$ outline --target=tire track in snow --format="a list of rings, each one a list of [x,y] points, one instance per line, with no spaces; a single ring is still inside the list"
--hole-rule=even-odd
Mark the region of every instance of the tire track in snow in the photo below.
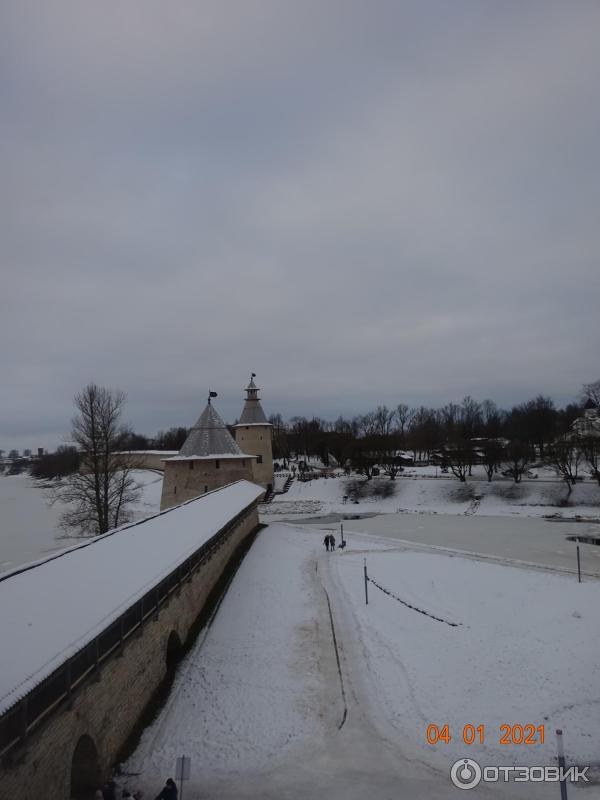
[[[325,587],[321,584],[326,597],[332,634],[332,636],[335,652],[343,706],[343,713],[342,718],[338,726],[338,730],[341,730],[345,723],[347,718],[348,711],[345,687],[344,682],[336,634],[331,604],[329,595]],[[318,573],[318,561],[315,561],[315,573]]]

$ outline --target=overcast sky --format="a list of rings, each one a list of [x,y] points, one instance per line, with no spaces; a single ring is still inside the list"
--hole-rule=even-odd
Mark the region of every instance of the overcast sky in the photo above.
[[[0,12],[0,232],[2,281],[0,299],[0,447],[54,446],[69,429],[72,396],[90,380],[128,392],[128,422],[144,433],[196,420],[210,388],[219,391],[217,407],[230,422],[240,413],[243,389],[251,371],[257,372],[266,412],[334,416],[366,411],[380,403],[441,404],[470,394],[509,405],[543,392],[562,404],[576,397],[582,382],[600,378],[598,331],[600,288],[600,3],[595,0],[532,1],[270,0],[41,2],[6,0]]]

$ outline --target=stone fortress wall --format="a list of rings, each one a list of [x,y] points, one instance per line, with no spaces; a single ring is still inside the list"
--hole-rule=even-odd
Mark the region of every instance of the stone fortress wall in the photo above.
[[[167,674],[167,656],[174,646],[185,642],[210,593],[224,573],[234,554],[247,537],[258,528],[257,502],[253,503],[215,537],[216,545],[208,558],[172,592],[156,612],[98,668],[97,672],[66,700],[59,703],[24,741],[4,755],[0,764],[0,782],[2,796],[36,800],[41,797],[56,800],[69,800],[78,781],[91,782],[80,792],[75,788],[73,796],[93,797],[92,787],[98,788],[109,775],[112,767],[135,728],[142,714]],[[177,524],[177,509],[171,511],[173,525]]]

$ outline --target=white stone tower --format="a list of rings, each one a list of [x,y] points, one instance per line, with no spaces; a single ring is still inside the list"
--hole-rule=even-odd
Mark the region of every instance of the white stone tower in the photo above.
[[[247,395],[239,423],[234,428],[236,442],[244,453],[257,456],[253,463],[254,481],[269,491],[273,486],[272,428],[265,415],[258,396],[259,389],[254,382],[256,375],[252,373],[250,382],[245,390]]]

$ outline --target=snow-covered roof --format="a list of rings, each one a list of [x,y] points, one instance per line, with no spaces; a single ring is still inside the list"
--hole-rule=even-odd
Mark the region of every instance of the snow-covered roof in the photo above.
[[[234,455],[243,455],[241,450],[227,429],[225,423],[209,400],[204,410],[188,435],[179,453],[180,456],[210,456],[214,458],[216,454],[225,458],[225,454]]]
[[[82,648],[228,523],[231,519],[263,494],[264,488],[243,480],[213,491],[140,522],[120,528],[49,557],[44,561],[16,569],[0,576],[0,702],[0,714],[4,713],[69,658]]]
[[[268,422],[258,398],[248,398],[245,402],[240,419],[239,425],[260,424],[267,425]]]
[[[252,424],[257,425],[262,424],[266,425],[268,422],[261,405],[258,395],[259,388],[255,385],[254,378],[254,372],[251,377],[250,382],[246,390],[247,395],[240,419],[239,425],[248,425]]]

